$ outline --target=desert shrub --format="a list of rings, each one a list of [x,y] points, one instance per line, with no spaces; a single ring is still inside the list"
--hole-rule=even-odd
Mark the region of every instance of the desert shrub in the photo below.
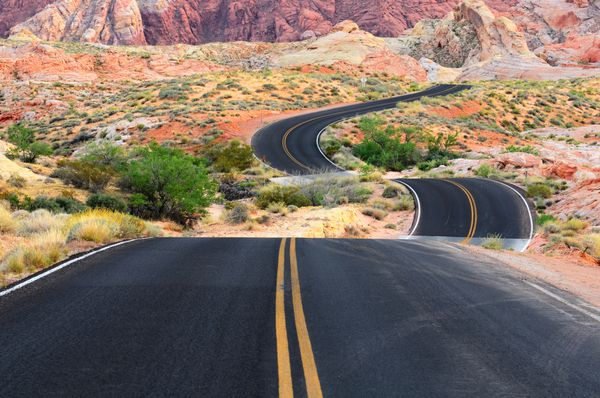
[[[394,198],[399,196],[402,192],[400,188],[399,187],[390,185],[385,188],[382,194],[382,197],[387,198]]]
[[[233,170],[243,171],[250,168],[254,165],[256,161],[253,154],[252,148],[248,145],[234,139],[226,144],[215,144],[205,151],[208,158],[212,163],[212,166],[215,171],[222,172],[229,172]]]
[[[496,235],[490,235],[487,237],[483,239],[481,246],[487,249],[495,250],[499,250],[503,249],[503,243],[500,235],[494,234]]]
[[[417,164],[417,168],[422,171],[428,171],[443,165],[445,166],[448,165],[448,158],[446,157],[442,157],[440,158],[430,159],[430,160],[419,162]]]
[[[535,183],[527,186],[527,189],[526,193],[528,197],[533,198],[537,197],[540,198],[548,198],[552,196],[552,189],[548,185],[541,183]]]
[[[287,206],[292,205],[299,207],[308,206],[312,205],[310,198],[300,191],[300,187],[296,186],[285,186],[274,184],[270,184],[259,190],[256,200],[256,204],[260,209],[265,209],[272,203],[282,203]]]
[[[183,100],[187,99],[187,93],[188,89],[180,85],[175,84],[167,87],[161,88],[158,95],[159,99],[178,100]]]
[[[130,207],[133,213],[142,217],[155,219],[165,217],[184,225],[190,225],[204,210],[213,200],[218,186],[209,176],[202,160],[189,155],[180,150],[160,146],[152,142],[148,147],[140,148],[136,158],[129,163],[124,174],[122,186],[134,194],[130,199]]]
[[[543,224],[543,228],[544,232],[549,234],[558,233],[561,231],[561,227],[555,222],[548,221]]]
[[[411,195],[403,195],[399,197],[399,198],[395,203],[393,210],[396,211],[402,211],[413,210],[414,208],[414,201]]]
[[[7,180],[7,181],[12,187],[19,188],[24,188],[27,184],[26,180],[23,177],[16,173],[12,173]]]
[[[81,160],[85,162],[102,166],[115,171],[121,170],[125,166],[127,159],[126,153],[123,147],[107,140],[101,140],[92,142],[86,145],[77,157]]]
[[[372,217],[378,220],[381,220],[387,216],[387,212],[384,210],[372,207],[366,207],[361,210],[362,214]]]
[[[556,218],[551,215],[547,214],[542,214],[538,216],[536,221],[537,225],[542,226],[549,222],[555,222],[556,220]]]
[[[576,218],[572,218],[564,223],[563,227],[567,230],[578,231],[585,229],[588,225],[585,221]]]
[[[226,216],[226,221],[231,224],[240,224],[244,223],[249,220],[248,210],[248,206],[243,203],[236,203],[233,208],[229,210]]]
[[[383,120],[379,118],[364,117],[359,120],[358,126],[364,132],[365,136],[364,140],[353,148],[353,154],[362,160],[372,165],[390,170],[400,171],[411,165],[415,164],[419,160],[420,155],[414,142],[410,141],[408,137],[411,136],[412,132],[408,133],[404,132],[405,136],[404,143],[401,139],[401,130],[397,129],[390,125],[383,127]]]
[[[300,187],[301,193],[310,200],[310,203],[315,206],[331,206],[340,205],[348,203],[364,203],[370,196],[372,192],[365,184],[361,184],[358,179],[350,177],[320,177]]]
[[[97,192],[102,191],[116,174],[115,170],[112,167],[81,159],[83,160],[63,160],[58,163],[59,168],[54,171],[52,177],[58,178],[67,183],[79,188],[87,189],[93,192]]]
[[[273,202],[275,203],[271,203],[267,206],[266,210],[271,213],[284,215],[287,214],[287,207],[285,203],[279,202]]]
[[[61,197],[52,198],[44,196],[38,196],[27,205],[27,210],[32,211],[40,209],[44,209],[54,213],[65,213],[70,214],[86,210],[85,205],[73,198]]]
[[[535,148],[529,145],[523,146],[510,145],[505,148],[505,152],[519,152],[528,153],[530,154],[539,155],[539,151]]]
[[[490,165],[486,164],[481,164],[474,172],[474,174],[480,177],[487,178],[493,173],[493,169]]]
[[[87,206],[94,208],[102,208],[120,212],[126,212],[128,208],[126,202],[121,198],[117,196],[106,194],[94,194],[89,196],[86,202]]]

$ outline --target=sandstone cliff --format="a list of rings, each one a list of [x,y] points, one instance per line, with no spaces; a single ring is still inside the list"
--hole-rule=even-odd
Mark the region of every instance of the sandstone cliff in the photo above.
[[[347,19],[353,20],[362,28],[378,36],[396,36],[423,18],[439,18],[447,14],[456,5],[457,0],[434,1],[430,0],[377,0],[366,2],[355,0],[222,0],[153,0],[149,1],[135,0],[60,0],[45,9],[25,5],[25,16],[34,15],[25,22],[22,17],[13,19],[11,34],[26,30],[43,39],[83,41],[116,44],[165,44],[182,43],[195,44],[214,41],[292,41],[329,33],[334,24]],[[7,3],[19,0],[0,0],[0,9],[14,6]],[[10,25],[11,18],[5,18],[5,25]]]

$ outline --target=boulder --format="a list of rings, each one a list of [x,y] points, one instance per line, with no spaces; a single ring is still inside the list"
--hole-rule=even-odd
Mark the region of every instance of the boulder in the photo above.
[[[498,168],[503,169],[512,167],[515,168],[538,168],[542,166],[542,159],[535,155],[527,153],[517,152],[512,153],[504,153],[497,156],[494,160]]]

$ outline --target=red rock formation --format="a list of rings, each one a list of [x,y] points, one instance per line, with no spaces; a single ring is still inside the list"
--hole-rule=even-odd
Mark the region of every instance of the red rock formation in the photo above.
[[[118,44],[161,44],[184,43],[195,44],[214,41],[288,41],[299,40],[306,31],[305,37],[317,36],[329,33],[333,25],[347,19],[354,20],[360,28],[379,36],[397,36],[423,18],[441,18],[452,10],[459,0],[373,0],[368,2],[357,0],[153,0],[146,1],[136,0],[59,0],[46,10],[39,10],[51,0],[37,0],[24,4],[23,0],[0,0],[1,20],[5,25],[4,30],[0,29],[0,35],[5,34],[8,26],[13,26],[12,32],[29,31],[41,38],[55,40],[63,39]],[[502,9],[515,0],[492,0]],[[19,25],[32,14],[36,15]],[[20,9],[14,16],[8,14]],[[6,16],[4,10],[10,10]]]
[[[6,36],[11,27],[24,21],[31,17],[41,10],[47,5],[55,1],[56,0],[0,0],[0,37]]]

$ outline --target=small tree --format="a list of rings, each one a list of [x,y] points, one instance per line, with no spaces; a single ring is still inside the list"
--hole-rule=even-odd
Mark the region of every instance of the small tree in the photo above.
[[[210,178],[202,161],[179,150],[160,146],[156,143],[152,143],[147,147],[138,149],[138,156],[128,164],[124,173],[124,183],[133,194],[132,211],[144,217],[153,218],[167,217],[184,225],[189,225],[213,200],[217,186]]]
[[[23,161],[29,163],[34,163],[39,156],[46,156],[52,153],[51,147],[46,143],[39,141],[35,141],[35,132],[31,129],[26,127],[19,123],[8,128],[7,135],[8,141],[16,146],[7,152],[7,156],[10,158],[18,158]]]

